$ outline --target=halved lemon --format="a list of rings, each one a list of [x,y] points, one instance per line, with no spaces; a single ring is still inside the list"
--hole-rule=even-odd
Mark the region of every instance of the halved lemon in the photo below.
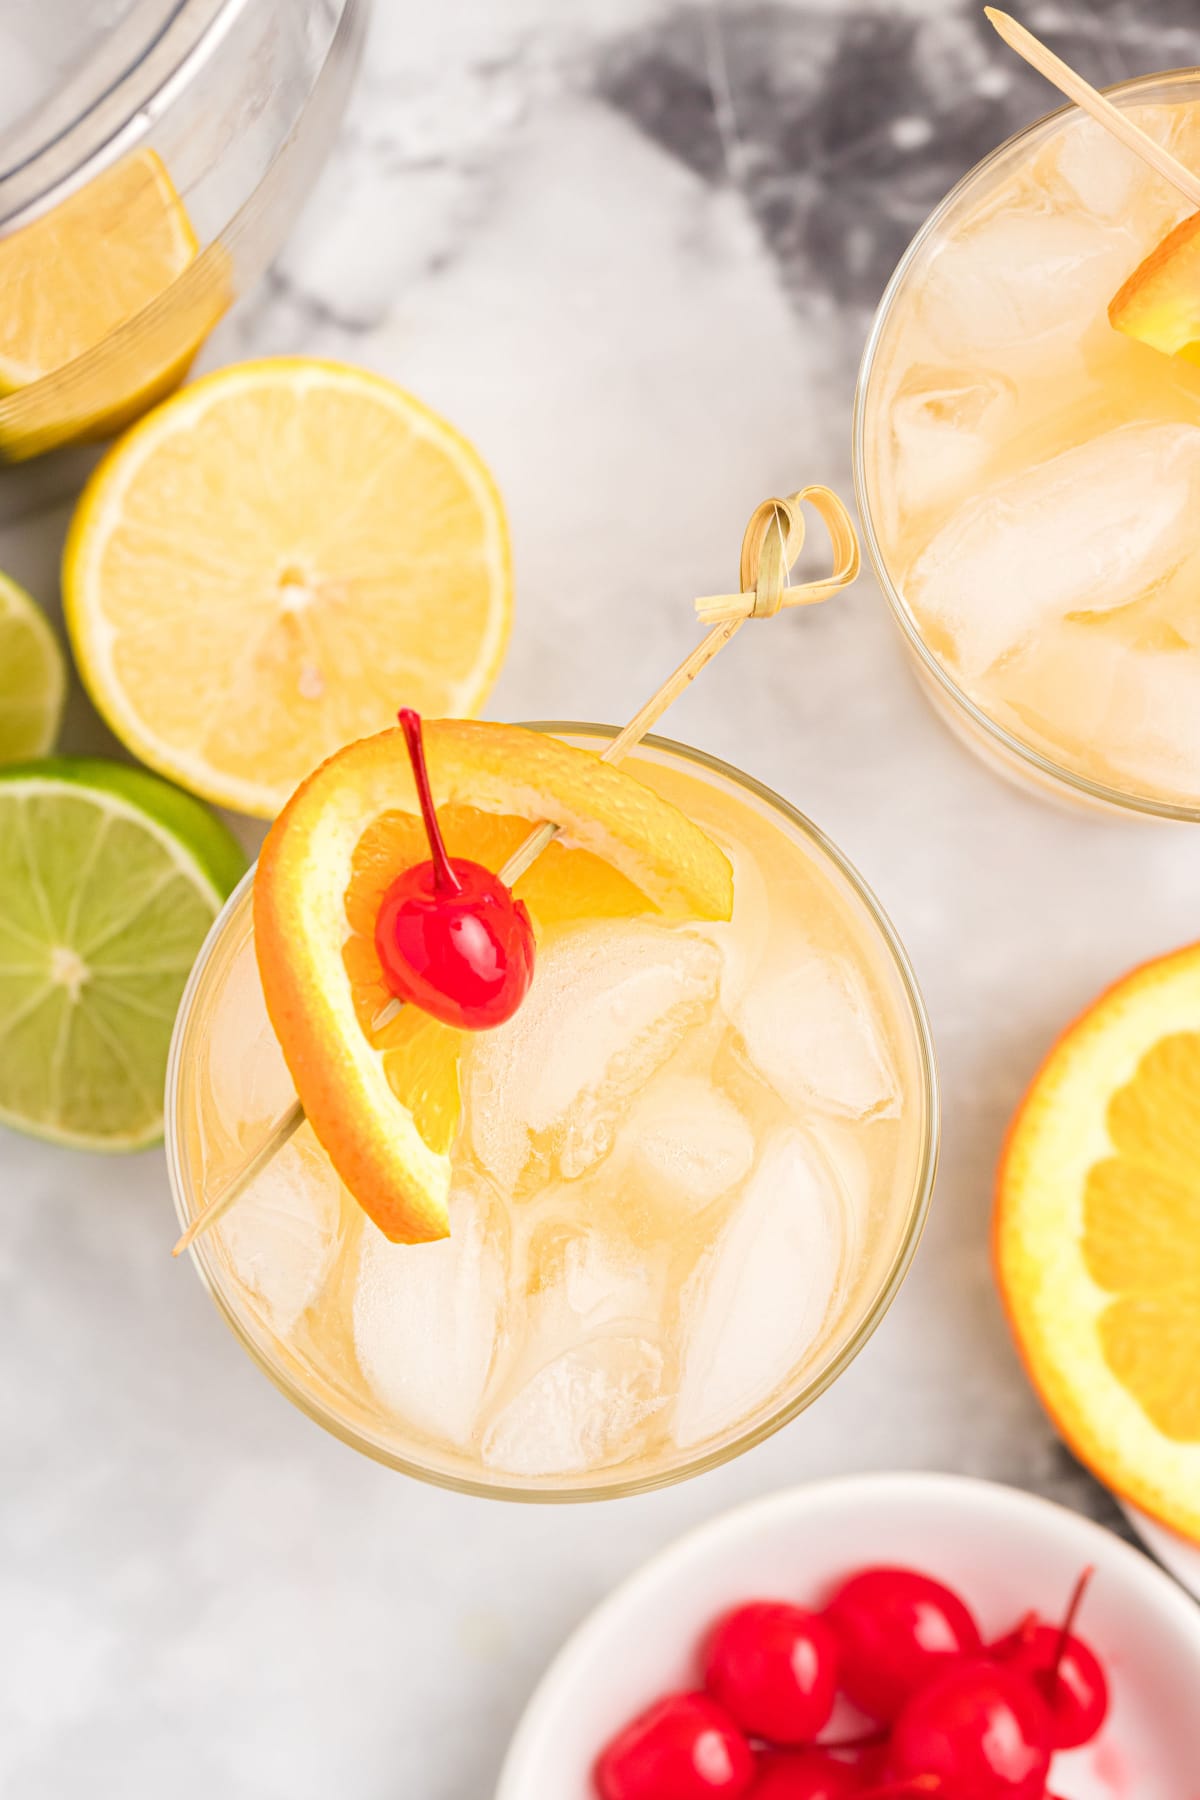
[[[63,562],[67,622],[85,684],[113,730],[142,760],[208,799],[260,816],[274,816],[301,779],[339,747],[387,724],[401,704],[429,713],[471,714],[482,704],[498,671],[511,627],[511,561],[502,502],[479,456],[449,425],[396,385],[358,368],[307,359],[276,359],[234,366],[194,383],[143,420],[110,453],[88,483],[71,528]]]
[[[994,1242],[999,1284],[1020,1349],[1042,1399],[1073,1450],[1112,1488],[1176,1529],[1200,1541],[1200,945],[1147,963],[1110,989],[1062,1036],[1039,1072],[1012,1125],[998,1178]]]
[[[448,1234],[449,1150],[459,1115],[458,1062],[462,1035],[410,1007],[380,1032],[372,1022],[389,998],[373,943],[381,895],[400,872],[428,855],[403,734],[396,729],[354,744],[331,759],[302,785],[267,835],[253,890],[256,944],[267,1009],[309,1120],[340,1176],[382,1231],[395,1241],[418,1242]],[[726,857],[697,825],[634,778],[583,750],[516,726],[442,721],[425,724],[426,751],[435,803],[449,850],[498,870],[536,821],[553,821],[563,831],[516,885],[539,931],[571,921],[659,912],[668,918],[725,919],[732,913],[732,874]]]
[[[1174,355],[1193,362],[1200,362],[1200,211],[1181,221],[1136,268],[1107,308],[1110,323],[1116,329],[1168,355]]]

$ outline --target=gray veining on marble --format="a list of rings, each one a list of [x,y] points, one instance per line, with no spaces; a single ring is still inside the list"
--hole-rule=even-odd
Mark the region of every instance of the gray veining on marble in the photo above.
[[[1131,963],[1197,935],[1200,835],[1074,817],[1005,787],[948,738],[916,691],[872,579],[827,608],[749,630],[671,715],[671,732],[730,758],[801,804],[854,858],[891,912],[923,981],[941,1057],[946,1111],[942,1172],[926,1241],[897,1304],[855,1366],[806,1417],[734,1466],[658,1496],[591,1509],[502,1507],[429,1490],[358,1459],[288,1408],[238,1350],[188,1268],[169,1263],[172,1223],[161,1153],[115,1163],[0,1134],[0,1790],[7,1799],[485,1800],[522,1701],[561,1638],[610,1584],[683,1528],[749,1496],[829,1471],[948,1467],[1021,1483],[1112,1521],[1113,1505],[1064,1452],[1020,1374],[992,1288],[985,1247],[991,1176],[1005,1122],[1053,1034],[1102,984]],[[331,166],[275,272],[220,329],[205,360],[296,349],[357,358],[398,378],[457,421],[492,462],[512,512],[518,575],[518,628],[491,714],[621,719],[694,640],[690,597],[729,585],[745,516],[762,495],[815,479],[849,490],[849,418],[858,350],[871,305],[915,224],[971,160],[1050,100],[963,6],[661,5],[655,0],[449,0],[437,7],[380,0],[361,85]],[[1195,0],[1119,1],[1030,10],[1090,75],[1106,78],[1200,58]],[[0,527],[0,562],[54,605],[63,506]],[[109,748],[105,732],[76,694],[67,747]]]

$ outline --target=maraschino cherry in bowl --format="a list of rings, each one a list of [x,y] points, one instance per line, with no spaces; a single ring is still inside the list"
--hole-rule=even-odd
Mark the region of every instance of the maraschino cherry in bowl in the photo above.
[[[570,1639],[538,1687],[512,1742],[495,1800],[639,1800],[638,1781],[649,1781],[657,1800],[698,1800],[708,1792],[761,1800],[847,1800],[921,1795],[961,1800],[954,1778],[916,1772],[923,1743],[944,1744],[949,1718],[964,1715],[951,1689],[991,1690],[993,1729],[1002,1737],[1013,1729],[997,1700],[1012,1700],[1032,1733],[1049,1717],[1059,1742],[1091,1732],[1086,1743],[1052,1750],[1049,1769],[1039,1774],[1035,1749],[1027,1777],[970,1790],[974,1800],[1200,1800],[1200,1609],[1147,1557],[1091,1520],[1032,1495],[984,1481],[930,1474],[893,1474],[826,1481],[754,1502],[700,1528],[658,1556],[607,1599]],[[862,1653],[868,1633],[855,1632],[852,1577],[878,1568],[917,1571],[932,1584],[928,1602],[940,1616],[920,1629],[948,1645],[947,1670],[921,1669],[921,1692],[905,1704],[890,1685],[913,1670],[913,1657],[893,1635]],[[1059,1709],[1023,1703],[1014,1676],[1015,1634],[1054,1645],[1029,1619],[1060,1627],[1082,1576],[1092,1571],[1071,1628],[1072,1660],[1100,1673],[1082,1678],[1083,1709],[1060,1697],[1076,1729],[1055,1730]],[[789,1718],[810,1742],[813,1720],[826,1714],[831,1637],[839,1696],[816,1734],[825,1744],[863,1743],[860,1750],[839,1752],[830,1782],[804,1784],[812,1754],[794,1744],[766,1752],[752,1726],[754,1715],[786,1737]],[[755,1666],[755,1651],[793,1630],[799,1702],[775,1680],[739,1693],[739,1672]],[[698,1777],[675,1782],[688,1732],[703,1734]],[[871,1594],[865,1600],[902,1619],[908,1598],[900,1588]],[[871,1715],[850,1705],[844,1689],[855,1686],[877,1709]],[[664,1724],[651,1715],[649,1738],[637,1724],[665,1697]],[[746,1730],[722,1735],[733,1714],[741,1714]],[[756,1618],[744,1610],[754,1602],[773,1604]],[[739,1737],[752,1743],[750,1774]],[[856,1636],[863,1666],[851,1669]]]

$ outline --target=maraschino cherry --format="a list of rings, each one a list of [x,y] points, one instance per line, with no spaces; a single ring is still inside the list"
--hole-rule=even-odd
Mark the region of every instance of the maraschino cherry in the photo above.
[[[854,1704],[869,1715],[886,1723],[894,1719],[907,1699],[942,1671],[953,1658],[978,1652],[981,1646],[980,1632],[966,1604],[947,1586],[920,1572],[902,1567],[880,1566],[863,1569],[846,1580],[829,1601],[824,1614],[838,1641],[841,1685]]]
[[[497,875],[472,860],[448,857],[432,799],[419,714],[406,708],[398,714],[409,754],[432,859],[407,868],[386,890],[376,920],[375,943],[387,987],[393,995],[449,1025],[476,1031],[498,1026],[511,1017],[527,993],[533,974],[535,943],[529,912]]]
[[[629,1723],[603,1751],[595,1767],[595,1783],[602,1800],[737,1800],[748,1792],[754,1777],[754,1759],[750,1746],[724,1708],[703,1692],[685,1692],[666,1695]]]
[[[932,1790],[943,1800],[1042,1800],[1051,1759],[1051,1715],[1046,1702],[1026,1677],[1006,1665],[975,1657],[963,1657],[910,1697],[894,1724],[889,1745],[887,1766],[890,1779],[932,1777]]]
[[[1018,1627],[991,1647],[991,1656],[1022,1673],[1037,1688],[1049,1706],[1052,1720],[1052,1745],[1055,1750],[1073,1749],[1091,1741],[1101,1729],[1108,1711],[1108,1687],[1103,1667],[1091,1647],[1073,1632],[1074,1622],[1094,1570],[1087,1568],[1077,1581],[1061,1625],[1041,1621],[1035,1613],[1029,1613]]]
[[[818,1615],[785,1602],[748,1602],[726,1614],[713,1628],[704,1651],[704,1683],[746,1733],[780,1746],[812,1744],[830,1716],[837,1692],[837,1642],[828,1624]]]

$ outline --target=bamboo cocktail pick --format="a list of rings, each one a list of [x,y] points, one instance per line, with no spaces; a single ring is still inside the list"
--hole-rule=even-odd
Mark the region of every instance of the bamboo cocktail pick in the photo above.
[[[1179,190],[1195,208],[1200,209],[1200,178],[1045,46],[1025,27],[1005,12],[992,7],[984,7],[985,15],[1000,37],[1030,65],[1133,152],[1139,156]]]
[[[771,618],[784,607],[818,604],[852,583],[859,573],[860,557],[856,532],[842,501],[828,488],[810,485],[784,499],[769,499],[756,508],[746,528],[741,548],[739,593],[702,598],[694,603],[698,618],[712,629],[602,752],[602,761],[619,762],[632,750],[703,669],[751,618]],[[177,1257],[232,1207],[305,1120],[303,1108],[298,1099],[275,1123],[249,1159],[202,1208],[173,1247]],[[805,531],[801,506],[807,502],[826,524],[833,550],[833,568],[829,577],[792,587],[788,573],[803,544]],[[534,827],[499,874],[509,887],[524,873],[555,837],[558,827],[546,821]],[[402,1007],[398,999],[382,1010],[375,1021],[377,1027],[387,1023]]]

